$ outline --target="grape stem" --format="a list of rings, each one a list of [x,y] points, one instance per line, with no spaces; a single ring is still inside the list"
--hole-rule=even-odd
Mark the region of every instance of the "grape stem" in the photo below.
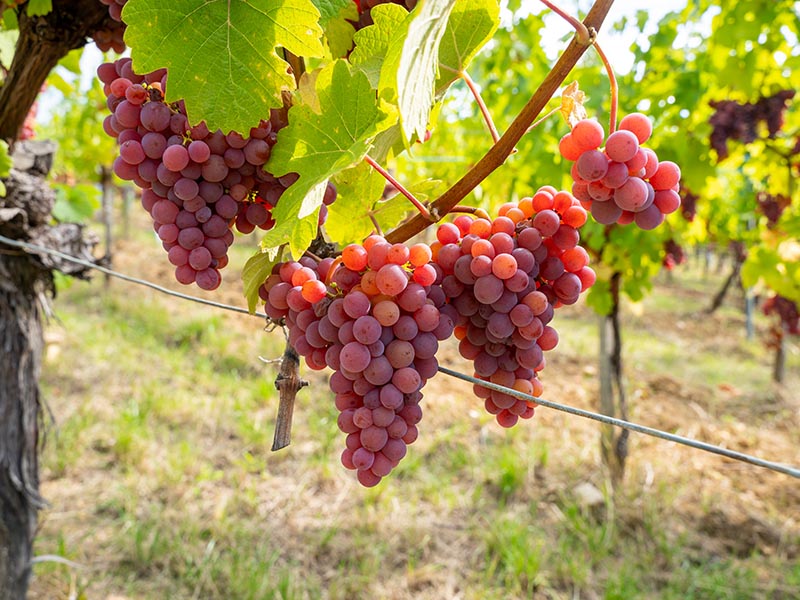
[[[615,74],[613,69],[605,54],[599,45],[595,40],[594,47],[597,53],[604,65],[609,79],[611,95],[611,103],[609,119],[609,134],[616,132],[617,121],[618,101],[618,86]]]
[[[551,116],[555,114],[560,110],[560,106],[553,109],[543,116],[535,121],[527,130],[526,133],[530,132],[539,125]]]
[[[505,162],[508,156],[512,154],[516,145],[565,80],[588,47],[574,38],[534,94],[502,136],[468,172],[431,204],[431,209],[443,217],[487,177]],[[407,221],[387,234],[386,239],[391,243],[404,242],[423,230],[432,223],[421,214]],[[615,0],[596,0],[583,22],[588,29],[599,29]]]
[[[279,392],[279,404],[273,442],[271,450],[276,451],[288,446],[291,442],[291,430],[294,405],[297,392],[309,383],[299,378],[299,356],[287,339],[285,351],[282,358],[279,373],[275,380],[275,385]]]
[[[576,31],[576,41],[584,46],[588,46],[592,44],[596,36],[596,31],[589,28],[582,22],[571,15],[564,11],[548,0],[539,0],[548,8],[568,22]]]
[[[393,176],[373,159],[369,156],[365,156],[364,161],[377,171],[402,194],[410,201],[419,212],[421,216],[429,222],[434,222],[430,212],[422,203]]]
[[[497,143],[500,138],[500,136],[494,124],[488,109],[480,94],[478,87],[466,71],[460,71],[460,75],[466,84],[473,96],[477,104],[488,127],[494,143]]]
[[[374,212],[370,210],[369,212],[368,210],[368,215],[375,229],[376,234],[380,236],[384,236],[381,228],[375,216]]]
[[[459,213],[472,214],[479,218],[482,218],[487,220],[491,220],[488,212],[481,208],[462,205],[457,205],[448,212],[453,213]]]

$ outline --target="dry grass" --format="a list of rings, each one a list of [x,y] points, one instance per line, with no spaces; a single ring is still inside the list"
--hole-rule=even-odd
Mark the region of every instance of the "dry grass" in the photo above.
[[[43,490],[52,505],[43,514],[37,554],[60,554],[85,566],[81,570],[45,563],[36,566],[31,598],[164,598],[422,598],[799,598],[800,486],[788,477],[644,436],[633,436],[626,480],[614,499],[592,508],[583,505],[578,486],[587,482],[604,491],[596,424],[544,409],[512,431],[501,430],[473,398],[468,385],[441,375],[427,385],[422,433],[397,471],[377,488],[364,491],[337,462],[342,442],[324,380],[319,374],[309,374],[312,385],[299,395],[292,446],[276,454],[268,452],[277,398],[271,383],[275,371],[257,359],[281,354],[282,335],[264,333],[258,320],[190,304],[116,281],[107,292],[100,281],[75,285],[59,297],[43,383],[57,423],[44,454]],[[643,305],[626,307],[624,326],[626,371],[634,421],[766,457],[800,465],[800,355],[793,345],[787,385],[780,389],[769,383],[769,357],[759,341],[743,340],[743,321],[733,301],[712,318],[697,313],[720,277],[678,271],[673,283],[662,282]],[[595,319],[587,309],[578,307],[556,317],[562,340],[544,372],[547,398],[592,409],[597,395]],[[158,251],[144,238],[120,244],[117,268],[176,287]],[[226,289],[213,298],[241,305],[236,273],[228,272]],[[444,365],[464,369],[451,344],[442,353]]]

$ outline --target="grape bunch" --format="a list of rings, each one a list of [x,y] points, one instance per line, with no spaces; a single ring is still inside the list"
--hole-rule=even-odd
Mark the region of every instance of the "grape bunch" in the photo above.
[[[435,283],[440,273],[431,263],[431,250],[425,245],[388,244],[381,236],[372,235],[362,244],[353,244],[343,248],[340,265],[323,260],[314,268],[307,259],[278,265],[259,291],[271,320],[284,318],[289,330],[289,341],[312,369],[333,368],[329,383],[339,412],[338,427],[348,436],[341,460],[346,468],[357,471],[358,482],[367,487],[374,486],[396,466],[406,453],[406,446],[417,439],[421,410],[422,386],[437,373],[438,343],[453,334],[455,310],[445,305],[444,291]]]
[[[108,7],[109,18],[102,27],[91,34],[97,46],[102,52],[106,52],[110,50],[120,54],[125,51],[126,47],[124,40],[125,25],[121,18],[121,11],[128,0],[98,0],[104,5]]]
[[[669,239],[664,242],[664,256],[662,263],[666,269],[671,271],[675,266],[683,264],[686,262],[686,256],[682,246],[673,239]]]
[[[282,194],[298,177],[293,172],[277,179],[263,169],[277,140],[277,132],[288,123],[286,109],[271,111],[270,119],[251,129],[247,138],[234,131],[226,135],[219,130],[211,133],[204,122],[191,127],[182,102],[167,104],[164,99],[167,75],[164,69],[143,76],[133,73],[129,57],[105,64],[98,67],[98,75],[103,84],[111,114],[103,122],[105,132],[119,140],[119,155],[114,161],[113,170],[121,179],[133,181],[143,190],[141,203],[154,219],[154,228],[174,266],[176,279],[183,284],[196,283],[201,289],[214,290],[221,282],[220,270],[228,263],[227,250],[234,240],[233,225],[242,233],[251,233],[255,228],[270,229],[274,224],[271,212]],[[335,200],[336,190],[330,183],[324,199],[326,205]]]
[[[773,138],[784,125],[784,116],[789,102],[795,95],[795,90],[781,90],[771,96],[761,98],[754,103],[740,103],[732,100],[712,101],[708,104],[716,110],[709,121],[713,129],[710,138],[710,145],[717,153],[719,161],[729,157],[728,140],[736,140],[745,144],[755,141],[759,136],[758,125],[762,123],[766,126],[768,138]]]
[[[756,198],[758,208],[761,213],[767,217],[768,227],[771,228],[775,226],[780,219],[783,213],[791,204],[791,197],[782,194],[774,195],[762,191],[757,193]]]
[[[800,312],[796,303],[791,300],[780,295],[774,295],[766,300],[762,308],[765,315],[776,315],[780,322],[780,330],[792,335],[800,335]]]
[[[652,133],[652,125],[648,117],[640,113],[632,113],[621,119],[619,130],[607,136],[604,149],[600,150],[604,140],[604,128],[595,120],[585,119],[576,123],[572,130],[561,139],[559,148],[563,158],[574,162],[571,173],[574,181],[572,192],[598,223],[608,225],[613,223],[626,224],[633,222],[642,229],[651,230],[662,223],[665,215],[679,209],[681,199],[679,195],[680,168],[671,161],[659,162],[655,151],[639,146],[647,141]]]
[[[588,265],[589,255],[578,243],[580,238],[578,230],[587,220],[587,212],[570,193],[546,186],[539,189],[534,196],[503,205],[495,220],[462,216],[440,226],[432,248],[435,262],[443,272],[441,286],[450,304],[456,311],[455,331],[461,356],[472,361],[476,377],[535,396],[541,396],[542,385],[536,374],[546,366],[543,352],[553,349],[558,343],[558,334],[550,324],[556,308],[577,302],[580,293],[593,285],[596,276]],[[512,427],[521,419],[533,417],[535,404],[475,384],[474,389],[477,396],[485,400],[485,408],[504,427]]]
[[[693,222],[694,219],[697,213],[697,202],[700,198],[700,195],[694,193],[690,190],[688,188],[682,187],[680,191],[681,201],[681,214],[687,222]]]

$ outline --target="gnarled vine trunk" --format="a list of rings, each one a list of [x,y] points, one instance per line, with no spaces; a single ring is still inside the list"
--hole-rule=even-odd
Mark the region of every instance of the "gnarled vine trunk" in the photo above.
[[[24,599],[31,570],[32,546],[37,524],[37,512],[45,504],[39,493],[38,453],[41,400],[38,386],[43,345],[42,317],[53,289],[52,271],[56,269],[76,276],[82,276],[86,269],[45,254],[38,255],[0,241],[0,600]],[[50,215],[55,197],[44,178],[51,162],[53,146],[45,142],[24,142],[16,148],[15,163],[27,170],[14,169],[6,182],[7,194],[0,201],[0,236],[32,243],[90,260],[93,241],[85,240],[81,226],[72,224],[50,225]]]
[[[52,270],[60,270],[68,274],[81,275],[85,269],[45,254],[37,255],[0,242],[0,600],[17,600],[25,597],[31,572],[31,562],[38,511],[44,503],[39,493],[38,453],[41,400],[38,386],[42,352],[42,315],[52,288]],[[106,7],[96,0],[53,0],[51,13],[29,17],[24,3],[17,9],[19,32],[14,57],[0,85],[0,139],[13,143],[48,74],[67,53],[84,45],[91,33],[104,26],[109,18]],[[81,226],[67,224],[50,226],[53,195],[44,180],[52,161],[53,147],[28,142],[15,145],[15,168],[6,182],[7,193],[0,201],[0,234],[13,240],[30,242],[84,258],[91,258],[92,243],[84,240]]]
[[[48,284],[41,271],[28,256],[8,254],[3,251],[0,255],[0,383],[0,496],[0,600],[24,598],[30,573],[31,550],[37,524],[37,512],[43,505],[38,491],[39,483],[37,454],[39,426],[40,402],[38,385],[42,352],[41,297]]]

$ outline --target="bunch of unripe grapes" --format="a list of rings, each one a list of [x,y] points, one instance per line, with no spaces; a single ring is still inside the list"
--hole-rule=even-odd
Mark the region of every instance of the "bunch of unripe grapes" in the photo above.
[[[598,223],[608,225],[614,223],[624,225],[633,222],[642,229],[651,230],[663,223],[664,216],[678,210],[681,200],[679,194],[680,170],[676,164],[670,161],[659,162],[657,155],[653,150],[639,146],[647,141],[652,133],[652,122],[642,113],[632,113],[622,119],[618,130],[608,136],[602,149],[605,137],[603,127],[596,120],[586,119],[578,122],[560,141],[559,148],[563,158],[574,162],[571,172],[574,181],[572,192]]]
[[[472,362],[476,377],[534,396],[541,396],[542,385],[536,374],[546,366],[543,352],[553,349],[558,342],[558,333],[550,325],[555,308],[576,302],[580,294],[595,282],[595,274],[588,266],[588,253],[578,244],[580,237],[577,229],[586,222],[586,212],[570,193],[547,186],[517,203],[507,203],[500,208],[498,217],[492,221],[462,215],[438,228],[437,241],[432,245],[434,259],[444,275],[441,284],[449,304],[457,311],[455,334],[459,341],[459,353]],[[474,388],[476,395],[485,400],[485,407],[503,427],[511,427],[521,418],[526,419],[532,417],[535,404],[476,384]]]
[[[406,453],[406,446],[416,440],[422,413],[420,402],[424,384],[437,373],[438,342],[452,336],[455,310],[445,304],[444,292],[435,282],[439,274],[431,262],[431,250],[425,245],[388,244],[381,236],[372,235],[361,244],[346,245],[339,260],[325,259],[318,263],[308,258],[278,264],[258,291],[273,322],[283,319],[289,330],[289,341],[312,369],[333,368],[329,383],[339,412],[338,426],[347,436],[341,459],[346,468],[357,471],[358,482],[367,487],[374,486],[396,466]]]
[[[296,181],[298,175],[291,173],[277,178],[263,169],[277,140],[277,132],[288,123],[286,109],[271,111],[270,119],[251,129],[247,138],[236,132],[224,134],[219,130],[210,133],[204,122],[191,127],[182,102],[167,104],[164,99],[167,75],[164,69],[142,76],[133,72],[130,58],[124,58],[112,63],[105,63],[98,68],[98,75],[104,86],[108,108],[113,112],[103,121],[104,131],[119,141],[119,156],[114,160],[113,171],[122,179],[132,181],[143,190],[141,203],[153,218],[154,228],[175,268],[175,278],[182,284],[196,283],[201,289],[214,290],[221,282],[220,270],[228,263],[227,251],[234,240],[233,225],[242,233],[251,233],[256,227],[266,230],[275,225],[271,212],[286,188]],[[323,199],[326,205],[336,200],[336,190],[330,183]],[[320,212],[321,223],[325,213]]]

